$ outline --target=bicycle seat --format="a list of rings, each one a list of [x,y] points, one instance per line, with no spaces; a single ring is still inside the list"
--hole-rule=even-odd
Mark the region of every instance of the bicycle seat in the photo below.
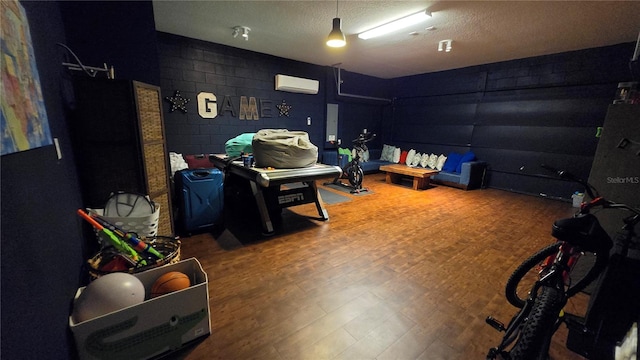
[[[559,240],[567,242],[580,247],[584,250],[595,253],[607,251],[613,246],[612,240],[600,224],[597,218],[592,214],[581,214],[575,217],[562,219],[555,221],[552,227],[552,235]]]

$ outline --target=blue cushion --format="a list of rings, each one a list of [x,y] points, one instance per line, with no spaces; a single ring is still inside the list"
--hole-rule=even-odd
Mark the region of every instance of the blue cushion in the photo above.
[[[468,153],[463,154],[458,164],[457,164],[455,172],[460,173],[461,171],[462,163],[472,161],[476,159],[476,158],[475,154],[471,151],[466,152]]]
[[[455,153],[450,153],[448,155],[444,165],[443,166],[442,171],[449,172],[455,172],[458,165],[462,156],[461,154]]]
[[[458,184],[461,183],[461,175],[459,174],[448,172],[441,172],[431,177],[433,178],[432,179],[440,181],[447,181]]]

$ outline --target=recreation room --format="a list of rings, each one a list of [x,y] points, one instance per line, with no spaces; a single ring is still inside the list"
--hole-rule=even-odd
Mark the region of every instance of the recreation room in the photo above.
[[[505,324],[520,310],[504,291],[515,269],[539,250],[555,244],[562,231],[553,228],[555,220],[572,218],[590,198],[586,184],[570,180],[570,175],[588,182],[606,199],[640,208],[639,44],[640,2],[628,1],[159,1],[2,1],[2,134],[1,172],[2,356],[23,359],[163,358],[168,359],[482,359],[503,341],[504,331],[489,316]],[[549,341],[549,359],[609,359],[639,321],[640,257],[633,246],[624,247],[623,263],[566,300],[563,311],[583,318],[560,325]],[[592,210],[609,238],[617,234],[629,212]],[[367,31],[412,15],[414,24],[373,38]],[[602,251],[586,251],[573,269],[588,270]],[[107,296],[134,282],[135,298]],[[597,318],[604,318],[601,333],[574,330],[592,329]],[[613,246],[610,259],[620,256],[621,246]],[[328,46],[327,40],[346,42],[340,47]]]

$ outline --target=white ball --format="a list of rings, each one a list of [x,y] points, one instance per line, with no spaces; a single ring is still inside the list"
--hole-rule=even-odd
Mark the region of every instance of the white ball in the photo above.
[[[145,297],[145,290],[144,286],[140,280],[131,274],[115,272],[105,275],[98,278],[89,284],[81,293],[75,301],[72,316],[74,323],[78,323],[143,302]]]

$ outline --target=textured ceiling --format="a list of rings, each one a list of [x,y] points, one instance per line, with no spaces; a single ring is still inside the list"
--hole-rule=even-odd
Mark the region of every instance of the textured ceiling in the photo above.
[[[640,30],[640,1],[382,1],[153,1],[156,30],[323,66],[339,64],[342,69],[382,78],[391,78],[522,58],[636,41]],[[426,9],[431,10],[433,17],[418,25],[378,38],[362,40],[357,37],[358,33],[389,21]],[[343,31],[347,37],[346,48],[333,49],[324,45],[336,13],[342,20]],[[232,28],[239,25],[251,28],[248,41],[232,37]],[[453,39],[452,52],[437,52],[439,40]],[[430,31],[425,29],[431,26],[436,28]]]

